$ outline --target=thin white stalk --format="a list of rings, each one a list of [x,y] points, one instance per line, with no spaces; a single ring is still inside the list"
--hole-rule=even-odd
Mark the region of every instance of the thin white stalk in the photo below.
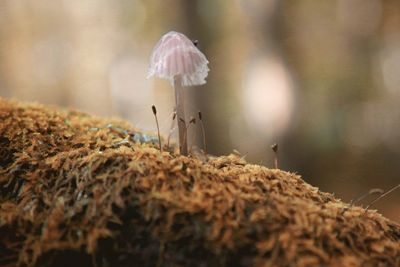
[[[168,150],[170,146],[170,140],[173,130],[175,129],[174,124],[176,117],[176,110],[174,109],[172,120],[171,125],[168,136],[167,142],[167,146]]]
[[[181,77],[182,76],[178,75],[174,77],[174,87],[175,93],[176,109],[178,126],[179,134],[179,139],[180,151],[181,155],[183,155],[187,156],[188,154],[187,137],[186,139],[187,132],[185,120],[184,99],[184,93],[181,81]]]

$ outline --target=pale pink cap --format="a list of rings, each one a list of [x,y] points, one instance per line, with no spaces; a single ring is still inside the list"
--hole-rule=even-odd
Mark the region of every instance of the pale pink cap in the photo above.
[[[174,76],[181,75],[182,86],[191,86],[205,84],[209,69],[207,65],[209,63],[204,54],[183,34],[177,32],[171,31],[162,36],[162,37],[153,50],[151,55],[147,78],[154,76],[170,80],[173,85],[174,81]]]

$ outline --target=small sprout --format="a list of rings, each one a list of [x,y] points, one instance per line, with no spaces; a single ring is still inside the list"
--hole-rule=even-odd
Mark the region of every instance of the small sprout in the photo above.
[[[237,155],[238,156],[242,156],[239,150],[235,149],[233,149],[233,154]]]
[[[162,153],[162,151],[161,139],[159,125],[157,115],[157,111],[155,105],[152,105],[152,111],[154,115],[156,122],[157,127],[158,137],[159,148]]]
[[[278,169],[279,168],[278,155],[278,144],[274,143],[275,144],[271,145],[271,149],[273,150],[274,154],[274,163],[275,169]]]
[[[247,156],[247,154],[243,155],[242,154],[239,150],[235,149],[233,149],[233,154],[239,157],[240,157],[241,160],[245,160],[245,159]]]
[[[183,86],[193,86],[205,84],[209,69],[207,65],[209,63],[203,53],[199,51],[192,41],[182,34],[177,32],[172,31],[162,36],[162,37],[153,50],[150,59],[150,63],[148,71],[148,77],[155,76],[169,80],[173,86],[175,90],[176,111],[179,119],[178,122],[179,135],[180,153],[186,156],[188,153],[187,141],[185,137],[187,135],[186,130],[184,104],[184,95]]]
[[[200,122],[202,131],[203,141],[203,145],[205,157],[207,154],[207,146],[206,141],[205,130],[201,111],[198,111],[198,115]]]
[[[397,189],[400,188],[400,184],[397,185],[388,190],[387,192],[383,193],[368,204],[365,210],[367,212],[368,209],[375,203]]]
[[[367,197],[374,194],[382,194],[384,191],[382,189],[378,188],[374,188],[372,189],[371,189],[367,192],[363,194],[354,200],[354,199],[351,200],[349,204],[344,208],[343,209],[341,213],[343,215],[347,210]]]
[[[152,111],[155,116],[156,116],[157,112],[155,105],[152,105]]]
[[[358,199],[352,200],[350,201],[350,205],[352,206],[358,203],[367,197],[374,194],[383,194],[384,192],[385,191],[379,188],[374,188],[372,189],[371,189],[367,192],[357,198]]]

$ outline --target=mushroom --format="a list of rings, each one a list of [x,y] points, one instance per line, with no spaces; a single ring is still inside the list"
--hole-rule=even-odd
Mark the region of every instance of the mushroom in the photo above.
[[[175,92],[176,109],[179,133],[180,154],[184,155],[188,154],[186,127],[184,105],[184,95],[183,86],[193,86],[205,84],[209,69],[207,65],[209,63],[203,53],[199,51],[195,44],[182,33],[171,31],[162,36],[162,37],[153,50],[151,55],[147,78],[155,76],[169,80],[174,88]]]

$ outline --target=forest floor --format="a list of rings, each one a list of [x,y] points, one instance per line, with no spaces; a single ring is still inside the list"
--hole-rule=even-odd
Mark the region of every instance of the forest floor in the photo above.
[[[219,157],[181,156],[174,147],[160,151],[157,144],[139,142],[144,135],[127,122],[116,119],[102,119],[80,112],[0,99],[0,266],[237,266],[400,266],[400,225],[387,219],[375,211],[344,203],[329,193],[325,193],[303,181],[298,175],[247,163],[240,155],[233,154]]]

